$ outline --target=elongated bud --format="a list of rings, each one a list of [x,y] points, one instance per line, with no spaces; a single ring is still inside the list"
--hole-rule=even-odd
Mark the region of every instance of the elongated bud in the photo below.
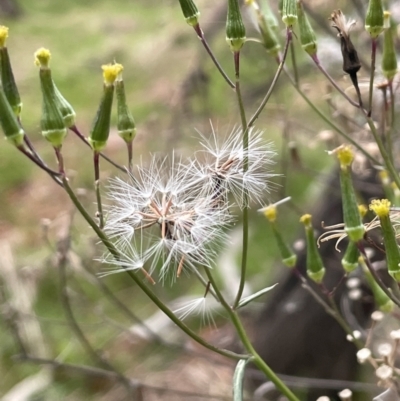
[[[354,157],[352,150],[347,145],[337,149],[337,154],[340,164],[340,180],[343,209],[343,218],[345,226],[345,230],[351,241],[357,242],[363,238],[365,231],[364,224],[363,226],[357,203],[351,176],[351,171],[350,167]]]
[[[350,273],[355,270],[358,266],[359,251],[355,242],[351,241],[350,240],[347,247],[344,255],[341,261],[341,263],[346,273]]]
[[[72,127],[75,123],[75,118],[76,114],[70,103],[66,100],[58,89],[53,80],[51,75],[51,71],[49,65],[51,54],[47,49],[41,48],[35,54],[35,64],[39,66],[41,71],[47,71],[42,74],[47,76],[44,78],[46,81],[46,86],[49,86],[48,90],[51,91],[52,100],[61,113],[64,123],[67,128]],[[50,83],[51,85],[54,88],[50,88]]]
[[[300,40],[302,47],[310,56],[314,56],[317,52],[317,39],[314,31],[305,13],[303,8],[302,1],[298,0],[297,3],[297,7],[298,21],[300,33]]]
[[[390,208],[391,204],[389,200],[385,199],[380,200],[374,199],[371,203],[369,207],[378,217],[380,221],[384,242],[386,254],[386,260],[389,274],[398,282],[400,282],[400,251],[397,242],[396,238],[396,234],[392,224],[390,220]]]
[[[257,18],[257,24],[262,37],[262,42],[267,52],[273,56],[276,56],[279,52],[281,46],[277,37],[274,26],[272,26],[270,21],[274,19],[272,19],[267,17],[266,13],[262,11],[255,0],[247,0],[245,5],[251,6]],[[272,14],[271,10],[268,11]]]
[[[184,16],[187,23],[191,26],[196,26],[198,23],[198,19],[200,15],[200,13],[195,3],[191,0],[179,0],[180,5]]]
[[[261,9],[261,12],[265,19],[268,26],[275,32],[279,29],[279,25],[278,20],[272,10],[269,4],[269,0],[261,0],[259,1]]]
[[[297,13],[297,9],[296,0],[283,0],[282,9],[282,20],[287,27],[292,26],[296,23],[298,18]]]
[[[306,264],[307,274],[311,279],[317,283],[321,283],[325,274],[325,269],[317,247],[317,245],[314,236],[314,231],[311,222],[312,217],[310,214],[306,214],[301,217],[300,222],[304,224],[306,236],[307,250],[307,257]]]
[[[385,11],[384,16],[384,21],[385,26],[383,47],[382,62],[382,71],[384,76],[391,82],[397,73],[397,60],[395,47],[393,39],[393,34],[392,30],[390,26],[390,13],[387,11]]]
[[[246,39],[245,27],[243,23],[239,5],[237,0],[228,0],[228,11],[226,25],[226,39],[229,45],[232,52],[238,52],[242,47]]]
[[[95,152],[100,152],[106,145],[109,136],[111,115],[115,81],[122,68],[123,67],[119,64],[102,65],[104,82],[103,89],[103,94],[88,140]]]
[[[24,131],[20,126],[17,120],[16,116],[11,107],[6,97],[2,86],[0,86],[0,124],[5,135],[6,139],[16,146],[21,146],[23,143],[24,135]]]
[[[297,261],[297,257],[289,247],[283,238],[276,224],[277,210],[275,204],[270,206],[266,207],[263,211],[264,216],[268,219],[271,225],[276,242],[282,258],[282,263],[286,266],[291,268],[295,266]]]
[[[50,68],[49,67],[49,63],[51,56],[49,49],[40,48],[35,54],[35,62],[40,68],[39,75],[41,84],[42,98],[42,105],[41,128],[42,134],[53,146],[57,148],[61,146],[66,135],[67,131],[61,112],[58,107]]]
[[[373,39],[377,38],[384,28],[384,24],[383,7],[382,0],[369,0],[366,16],[365,24],[365,28],[370,35]]]
[[[66,127],[69,128],[75,125],[75,120],[76,114],[72,106],[71,105],[65,98],[61,93],[53,81],[55,99],[57,106],[61,113]]]
[[[117,127],[119,136],[127,143],[132,142],[136,135],[136,128],[134,119],[127,105],[124,84],[121,73],[120,74],[115,83],[116,96],[117,100]]]
[[[373,277],[371,273],[366,265],[364,258],[360,256],[359,261],[369,285],[373,293],[374,299],[380,310],[384,312],[389,313],[394,309],[394,303],[386,294],[378,284]]]
[[[17,86],[15,80],[8,51],[6,44],[6,40],[8,36],[8,28],[4,26],[0,26],[0,64],[1,82],[3,87],[4,93],[12,109],[16,116],[19,117],[22,109],[22,104]]]

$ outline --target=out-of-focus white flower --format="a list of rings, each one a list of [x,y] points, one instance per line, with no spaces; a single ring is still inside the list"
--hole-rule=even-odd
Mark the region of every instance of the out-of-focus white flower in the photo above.
[[[201,144],[203,149],[196,154],[196,158],[191,169],[192,178],[202,189],[219,196],[222,200],[231,192],[236,203],[242,208],[250,206],[245,201],[245,192],[247,192],[249,199],[261,203],[263,195],[270,190],[270,180],[274,175],[267,167],[274,163],[275,154],[272,144],[265,141],[262,137],[262,131],[249,130],[249,141],[247,150],[243,150],[242,133],[242,128],[234,130],[222,141],[217,138],[216,132],[212,129],[212,135],[209,139],[202,135]]]

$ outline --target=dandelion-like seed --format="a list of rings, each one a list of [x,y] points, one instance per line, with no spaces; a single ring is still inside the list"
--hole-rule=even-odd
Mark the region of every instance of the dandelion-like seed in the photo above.
[[[150,278],[154,271],[158,269],[162,282],[172,273],[172,280],[180,276],[182,272],[197,269],[197,266],[211,267],[216,255],[217,249],[226,239],[225,229],[233,219],[229,211],[228,197],[231,192],[240,207],[247,207],[245,199],[252,199],[260,201],[264,192],[269,189],[269,180],[272,175],[266,168],[272,161],[274,154],[271,145],[263,141],[261,132],[249,130],[249,145],[247,150],[243,150],[242,130],[235,130],[220,144],[214,131],[211,139],[206,139],[203,135],[200,143],[203,148],[194,159],[185,161],[165,158],[161,160],[153,157],[149,166],[139,165],[126,181],[120,178],[115,178],[110,181],[108,197],[112,204],[107,208],[105,232],[114,243],[121,255],[104,255],[103,261],[116,267],[104,274],[126,270],[141,270]],[[200,153],[204,155],[204,163],[200,159]]]
[[[225,238],[224,229],[231,219],[227,210],[228,204],[216,206],[216,202],[212,194],[198,191],[189,174],[191,163],[185,165],[179,161],[169,163],[167,157],[159,162],[153,157],[149,167],[138,166],[136,175],[131,175],[128,183],[119,178],[111,179],[109,198],[113,203],[108,209],[105,231],[115,242],[121,254],[117,261],[113,255],[104,256],[103,261],[119,267],[114,271],[143,269],[144,263],[148,262],[150,276],[158,267],[163,281],[171,270],[171,266],[175,266],[173,277],[179,277],[184,268],[193,268],[194,265],[211,266],[214,253],[209,246],[221,243]]]
[[[242,128],[235,129],[222,141],[218,140],[216,133],[213,128],[211,137],[207,138],[202,135],[201,140],[202,150],[197,153],[191,172],[193,181],[197,182],[200,188],[212,194],[214,198],[224,202],[229,193],[233,195],[235,202],[242,208],[250,206],[245,201],[247,192],[248,199],[261,203],[263,195],[270,190],[270,180],[273,176],[267,166],[274,163],[273,158],[275,154],[271,143],[265,142],[262,137],[262,131],[249,130],[249,142],[247,151],[243,149],[242,136]]]
[[[175,314],[182,320],[183,320],[191,316],[201,316],[201,323],[207,326],[213,325],[211,326],[217,327],[213,316],[213,312],[216,305],[216,301],[212,298],[207,298],[207,296],[203,296],[203,297],[191,299],[192,300],[182,302],[174,311]]]

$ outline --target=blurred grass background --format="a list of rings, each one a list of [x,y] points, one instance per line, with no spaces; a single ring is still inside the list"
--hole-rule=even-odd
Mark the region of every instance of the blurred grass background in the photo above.
[[[189,156],[198,148],[196,131],[210,132],[210,123],[224,135],[240,122],[234,94],[217,73],[191,28],[185,24],[177,1],[77,0],[20,0],[21,14],[17,19],[2,18],[1,23],[10,27],[8,46],[24,107],[22,117],[25,129],[37,148],[50,165],[56,166],[50,146],[41,137],[39,128],[41,101],[37,68],[33,63],[33,53],[42,46],[51,50],[53,77],[60,90],[75,108],[77,115],[77,125],[83,133],[87,133],[97,108],[102,89],[101,65],[115,60],[124,65],[124,79],[129,103],[138,127],[138,134],[134,144],[134,160],[146,162],[150,152],[174,152]],[[57,273],[54,269],[52,257],[54,250],[43,237],[43,218],[50,221],[50,242],[54,244],[58,229],[71,206],[62,190],[4,141],[0,147],[0,189],[2,204],[0,211],[0,240],[11,246],[16,266],[34,281],[36,288],[35,309],[52,356],[62,354],[65,361],[91,364],[88,356],[83,353],[65,322],[59,299]],[[274,189],[265,204],[290,194],[297,208],[285,209],[282,223],[294,241],[298,230],[298,215],[315,202],[318,190],[324,184],[324,172],[331,162],[324,152],[326,145],[317,141],[317,134],[326,127],[309,113],[282,76],[276,92],[257,123],[257,128],[264,130],[266,138],[274,142],[279,155],[274,170],[286,176],[274,178]],[[104,316],[110,316],[122,326],[130,325],[115,309],[104,301],[96,285],[83,274],[74,272],[80,278],[71,284],[77,307],[77,318],[98,348],[106,348],[118,338],[120,329],[115,324],[105,321]],[[258,217],[256,204],[251,211],[249,282],[254,292],[271,283],[276,273],[277,252],[266,222]],[[275,61],[256,43],[248,43],[243,51],[242,68],[242,85],[248,114],[256,109],[276,69]],[[94,214],[92,155],[71,132],[64,146],[66,165],[73,179],[73,187],[86,189],[85,203]],[[225,19],[218,4],[211,0],[198,0],[202,14],[202,26],[206,34],[211,31],[210,44],[229,75],[233,75],[233,59],[225,42]],[[26,376],[38,371],[39,367],[15,362],[12,357],[18,351],[4,321],[0,321],[0,394],[4,393]],[[156,311],[122,274],[105,279],[115,293],[143,319]],[[90,386],[84,379],[60,377],[42,399],[57,399],[69,395],[73,399],[96,399],[97,385]],[[94,243],[86,224],[77,215],[73,233],[73,249],[81,258],[80,263],[90,263],[95,270],[100,268],[92,259],[100,256],[102,250]],[[140,364],[145,371],[164,368],[172,352],[152,345],[140,351],[135,350],[135,364]],[[178,286],[156,288],[167,301],[194,290],[191,281],[183,276]],[[125,146],[113,131],[106,153],[121,163],[125,162]],[[132,365],[132,358],[121,343],[111,359],[126,370]],[[302,163],[301,168],[290,160],[288,143],[294,141],[298,145]],[[299,69],[310,69],[310,65],[296,42]],[[117,173],[108,164],[102,163],[104,179]],[[320,87],[314,76],[306,76],[301,84]],[[241,257],[237,246],[231,250],[227,249],[237,261]],[[315,90],[315,99],[321,99],[321,92]],[[249,25],[249,36],[257,35]],[[78,395],[71,396],[73,389]]]

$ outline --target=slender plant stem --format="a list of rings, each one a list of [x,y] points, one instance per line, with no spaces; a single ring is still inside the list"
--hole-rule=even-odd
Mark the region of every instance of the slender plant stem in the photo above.
[[[376,165],[380,165],[380,162],[372,156],[358,143],[354,140],[342,130],[335,124],[307,97],[300,87],[295,85],[295,82],[292,76],[284,69],[287,76],[296,90],[299,94],[316,114],[318,114],[321,119],[340,135],[346,139],[350,143],[362,153],[373,163]]]
[[[388,85],[389,91],[390,114],[389,123],[387,127],[387,135],[388,151],[390,159],[394,165],[393,156],[393,151],[392,136],[394,131],[395,123],[395,103],[394,105],[395,100],[393,88],[393,82],[391,81],[390,80]]]
[[[400,300],[396,298],[393,294],[382,281],[371,264],[367,255],[364,248],[363,243],[359,242],[358,241],[357,246],[361,254],[363,255],[365,263],[372,276],[375,281],[388,297],[391,301],[399,307],[400,307]]]
[[[109,163],[121,171],[125,173],[127,172],[126,168],[118,164],[104,154],[100,152],[100,156]],[[75,125],[69,128],[69,129],[77,135],[79,139],[83,141],[87,146],[91,148],[91,146],[90,144],[84,136]]]
[[[241,267],[240,280],[238,289],[234,304],[235,309],[239,303],[243,293],[246,277],[248,253],[249,228],[248,213],[248,204],[249,196],[247,190],[243,188],[243,223],[242,252]],[[248,169],[248,156],[249,134],[249,129],[246,118],[240,84],[240,52],[234,52],[235,78],[236,93],[239,109],[241,120],[243,136],[242,139],[242,144],[244,157],[243,168],[245,173]]]
[[[235,310],[227,303],[217,285],[210,269],[206,268],[205,269],[206,274],[222,305],[229,315],[230,318],[243,345],[247,351],[251,355],[251,359],[261,371],[265,374],[268,379],[272,381],[278,390],[291,401],[300,401],[287,386],[262,359],[256,351],[251,343],[244,327],[236,310]]]
[[[28,151],[25,149],[23,145],[17,147],[20,152],[21,152],[27,157],[40,168],[46,172],[51,176],[54,178],[57,178],[56,182],[60,185],[61,183],[59,179],[60,173],[53,170],[48,167],[40,161],[33,155]]]
[[[132,140],[128,142],[127,143],[128,159],[128,170],[132,175],[133,167],[132,161],[133,159],[133,142]]]
[[[97,206],[98,210],[99,226],[102,229],[104,226],[104,220],[102,204],[101,198],[100,187],[100,179],[99,158],[99,152],[95,151],[94,150],[93,156],[94,154],[94,160],[95,182],[95,187]]]
[[[283,54],[273,80],[267,93],[254,114],[250,119],[248,125],[249,128],[252,127],[262,111],[267,103],[273,91],[281,73],[284,68],[285,61],[287,56],[289,45],[292,39],[292,33],[291,28],[287,28],[286,42]]]
[[[62,147],[61,145],[58,147],[54,147],[55,152],[58,163],[59,168],[59,172],[61,175],[65,175],[64,161],[62,153]]]
[[[198,24],[193,27],[197,35],[216,67],[224,79],[232,89],[235,89],[235,84],[233,83],[225,72],[213,53],[206,40],[203,32],[199,24]]]
[[[340,313],[334,300],[333,291],[329,292],[328,290],[323,291],[328,298],[329,304],[310,286],[306,279],[299,270],[295,269],[294,272],[296,276],[300,281],[302,283],[302,287],[313,297],[316,302],[320,304],[329,315],[332,316],[343,329],[345,333],[351,336],[355,345],[360,349],[364,346],[357,338],[355,338],[352,330],[343,318]]]
[[[371,69],[370,73],[369,94],[369,106],[368,116],[370,116],[372,111],[372,107],[373,89],[375,73],[376,55],[377,43],[377,39],[373,37],[371,44]]]
[[[137,316],[117,297],[105,282],[95,273],[94,273],[89,265],[83,262],[83,267],[93,276],[100,288],[103,293],[109,300],[113,304],[129,318],[133,323],[138,324],[144,328],[148,333],[150,337],[158,342],[158,343],[163,344],[165,343],[162,338],[159,334],[155,332],[149,327]]]
[[[312,59],[318,68],[340,94],[352,105],[358,108],[360,107],[360,104],[354,101],[344,92],[342,88],[340,88],[336,82],[330,75],[322,65],[321,65],[317,55],[313,55],[315,56],[311,56]]]
[[[226,357],[237,360],[246,359],[249,355],[238,354],[228,350],[220,349],[207,342],[195,333],[174,314],[156,295],[151,289],[147,287],[137,275],[131,271],[125,271],[130,277],[161,311],[165,313],[179,328],[195,341],[208,349]],[[82,216],[93,229],[100,240],[117,261],[121,258],[118,250],[103,231],[98,226],[83,206],[70,186],[67,178],[64,176],[63,181],[64,187],[71,200]]]
[[[299,77],[297,65],[295,50],[294,43],[291,39],[290,43],[291,57],[293,70],[294,78],[296,85],[299,85]]]
[[[245,348],[249,354],[253,357],[251,358],[254,363],[286,398],[291,401],[300,401],[296,396],[289,388],[275,373],[258,354],[251,343],[236,311],[231,310],[230,317],[241,340]]]

